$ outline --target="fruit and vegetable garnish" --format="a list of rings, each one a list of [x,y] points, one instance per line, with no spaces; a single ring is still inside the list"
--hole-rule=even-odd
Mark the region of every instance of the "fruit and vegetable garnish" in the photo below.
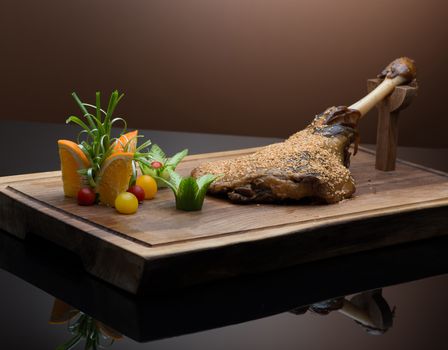
[[[144,158],[140,160],[139,165],[142,173],[150,176],[156,178],[157,184],[159,188],[166,187],[166,183],[157,179],[162,178],[169,181],[169,171],[173,171],[182,160],[188,153],[188,149],[185,149],[170,158],[166,156],[165,152],[157,145],[153,144],[149,153]]]
[[[196,180],[192,178],[183,180],[180,175],[175,172],[175,168],[188,153],[186,149],[176,154],[172,157],[168,157],[158,145],[151,145],[151,141],[147,140],[138,145],[138,140],[143,139],[143,135],[139,135],[137,130],[127,132],[127,124],[123,118],[113,117],[117,105],[124,95],[114,91],[109,98],[107,109],[101,109],[101,95],[97,91],[95,104],[83,103],[74,92],[72,96],[82,112],[82,117],[70,116],[66,122],[78,125],[82,129],[78,136],[77,142],[66,140],[58,140],[64,193],[68,197],[77,198],[78,204],[86,206],[100,203],[111,207],[115,207],[118,212],[125,214],[132,214],[136,212],[140,202],[155,198],[159,187],[169,186],[174,192],[176,199],[176,208],[183,210],[197,210],[201,209],[205,194],[209,185],[215,180],[216,176]],[[116,137],[112,136],[112,126],[121,125],[122,129]],[[137,176],[139,167],[141,175]]]
[[[123,339],[123,335],[117,331],[75,308],[65,303],[61,300],[55,299],[52,310],[49,323],[53,325],[58,325],[67,324],[67,328],[71,335],[70,339],[57,347],[56,350],[65,350],[74,349],[82,341],[85,340],[84,349],[87,350],[103,349],[112,345],[116,341]]]
[[[168,180],[160,177],[158,179],[166,184],[173,192],[175,196],[177,209],[188,211],[192,211],[201,210],[207,190],[213,181],[220,177],[219,175],[206,174],[197,179],[193,177],[183,177],[168,168]]]

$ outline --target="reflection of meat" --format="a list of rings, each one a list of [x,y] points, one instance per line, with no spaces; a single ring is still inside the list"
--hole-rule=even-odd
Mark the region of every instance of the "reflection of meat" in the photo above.
[[[355,191],[354,181],[348,169],[350,155],[349,150],[350,144],[355,143],[355,154],[358,142],[357,127],[358,120],[375,105],[393,91],[394,87],[414,79],[416,70],[413,61],[407,58],[401,58],[392,62],[383,72],[385,79],[375,90],[365,97],[349,107],[332,107],[316,117],[308,127],[293,135],[283,142],[267,146],[252,154],[230,160],[205,163],[193,170],[192,176],[197,177],[206,173],[224,175],[209,187],[209,193],[228,196],[231,201],[240,203],[257,202],[277,202],[310,198],[327,203],[335,203],[351,196]]]
[[[349,300],[344,297],[340,297],[326,300],[309,305],[301,306],[289,311],[296,315],[301,315],[309,311],[316,314],[323,315],[327,315],[336,310],[346,316],[352,319],[358,324],[362,326],[370,334],[375,335],[379,335],[383,334],[392,327],[395,308],[391,309],[389,305],[382,295],[382,289],[378,289],[360,293],[354,296]]]
[[[347,108],[337,108],[333,107],[316,117],[312,124],[305,129],[293,135],[286,141],[268,146],[252,154],[231,160],[207,163],[194,170],[193,176],[199,176],[206,173],[219,174],[224,174],[224,177],[216,181],[210,188],[211,194],[227,193],[229,198],[235,202],[270,202],[290,199],[297,200],[306,197],[312,197],[328,203],[336,202],[348,197],[355,191],[354,182],[347,167],[349,160],[348,148],[355,139],[356,132],[353,127],[340,124],[325,124],[333,115],[340,115],[342,111],[347,112]],[[355,111],[354,115],[359,117],[359,113]]]

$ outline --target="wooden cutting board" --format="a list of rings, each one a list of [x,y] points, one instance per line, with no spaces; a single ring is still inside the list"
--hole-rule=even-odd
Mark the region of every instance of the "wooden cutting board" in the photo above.
[[[207,197],[202,212],[184,212],[176,210],[172,192],[167,189],[160,190],[156,199],[143,203],[135,215],[127,216],[116,213],[114,209],[102,206],[84,207],[78,206],[75,200],[63,196],[60,171],[21,175],[0,178],[0,228],[23,239],[29,234],[38,235],[78,255],[87,271],[111,284],[135,294],[150,290],[185,286],[237,275],[259,272],[400,243],[448,234],[448,174],[402,161],[397,162],[397,171],[385,172],[374,170],[375,156],[363,148],[352,160],[351,170],[358,186],[354,198],[332,205],[236,205],[222,199]],[[177,169],[185,175],[201,162],[229,158],[253,152],[253,149],[188,156]]]

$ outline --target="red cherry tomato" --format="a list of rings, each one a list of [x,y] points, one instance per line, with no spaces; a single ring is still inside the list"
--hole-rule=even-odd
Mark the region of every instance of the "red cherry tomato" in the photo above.
[[[93,189],[91,188],[85,187],[87,188],[81,188],[78,192],[77,196],[78,204],[82,206],[89,206],[95,204],[96,196],[96,195]]]
[[[161,162],[155,161],[154,160],[151,164],[152,168],[157,169],[161,168],[163,166]]]
[[[144,189],[140,186],[136,185],[132,185],[127,191],[135,195],[138,201],[141,202],[145,199],[145,193]]]

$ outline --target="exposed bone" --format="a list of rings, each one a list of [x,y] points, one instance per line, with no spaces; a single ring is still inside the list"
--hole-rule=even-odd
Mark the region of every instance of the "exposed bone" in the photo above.
[[[375,90],[349,108],[344,106],[332,107],[317,115],[308,127],[292,135],[283,142],[266,146],[255,152],[233,159],[219,160],[202,164],[192,170],[192,177],[199,177],[206,174],[223,175],[209,187],[209,193],[217,195],[226,195],[234,203],[266,203],[296,201],[307,198],[328,203],[334,203],[350,197],[355,192],[355,182],[348,169],[350,157],[349,146],[354,143],[354,155],[359,141],[358,122],[364,114],[394,90],[395,86],[412,81],[415,76],[414,62],[407,58],[400,58],[388,65],[381,74],[385,79]]]
[[[349,301],[345,299],[344,299],[342,308],[337,310],[346,316],[367,326],[373,327],[377,327],[377,325],[375,325],[367,311],[355,306]]]
[[[411,58],[403,57],[395,60],[386,67],[378,77],[385,78],[380,85],[367,95],[349,107],[350,109],[354,109],[359,111],[362,117],[371,109],[391,93],[392,93],[395,87],[402,84],[409,83],[416,77],[416,70],[415,63]]]

